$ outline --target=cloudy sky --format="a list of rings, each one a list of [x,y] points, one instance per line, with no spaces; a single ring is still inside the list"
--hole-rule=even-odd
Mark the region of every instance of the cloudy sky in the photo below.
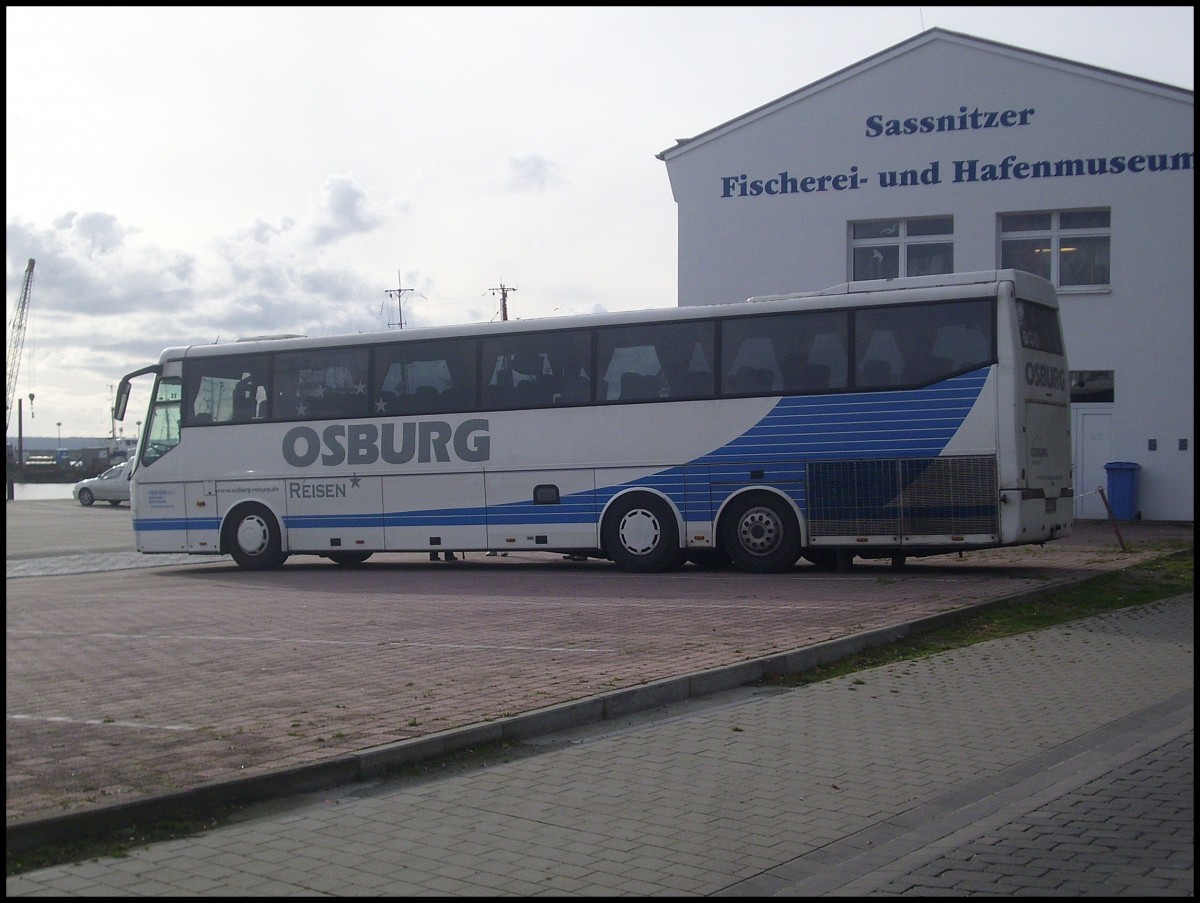
[[[403,328],[498,319],[500,286],[507,286],[509,318],[676,305],[676,209],[659,152],[935,26],[1194,90],[1194,9],[1190,7],[829,7],[68,8],[7,6],[6,11],[6,323],[10,329],[27,262],[36,259],[28,321],[15,397],[23,399],[25,436],[108,436],[111,389],[123,374],[155,361],[163,347],[274,333],[329,334],[399,328],[395,290],[404,288]],[[145,396],[135,395],[130,410],[144,411]],[[7,436],[18,434],[14,409]]]

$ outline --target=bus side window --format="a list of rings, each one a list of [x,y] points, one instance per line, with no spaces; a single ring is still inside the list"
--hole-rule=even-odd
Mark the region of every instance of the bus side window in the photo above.
[[[559,379],[555,399],[557,404],[571,404],[584,403],[590,400],[590,380],[584,375],[579,374],[575,375],[565,375]]]
[[[773,318],[765,321],[747,317],[744,321],[726,326],[724,330],[724,345],[722,355],[722,394],[738,394],[769,393],[775,390],[778,367],[773,339],[770,333],[771,326],[779,322]]]
[[[258,384],[250,373],[246,373],[235,387],[233,398],[233,409],[232,420],[239,422],[245,422],[255,418],[258,404]]]
[[[640,401],[655,399],[661,397],[661,380],[660,375],[645,374],[634,372],[624,372],[620,378],[620,394],[618,400],[625,401],[631,400]]]
[[[920,383],[931,382],[949,375],[953,368],[953,362],[950,358],[934,355],[920,356],[912,361],[907,363],[902,373],[902,382],[907,383]]]
[[[736,370],[731,380],[731,389],[737,393],[755,393],[770,392],[773,387],[774,376],[770,368],[760,367],[749,367],[743,366]]]
[[[532,377],[518,383],[516,387],[516,404],[522,408],[531,408],[547,406],[553,404],[553,387],[550,380],[545,377]]]
[[[897,384],[905,359],[902,349],[903,341],[897,330],[905,313],[891,308],[878,308],[856,311],[855,367],[856,385],[860,388],[888,388]]]
[[[409,399],[406,413],[433,413],[438,411],[441,406],[441,393],[432,385],[421,385],[416,387]]]
[[[991,340],[978,329],[955,326],[939,331],[939,348],[935,349],[953,355],[953,369],[958,370],[978,367],[991,362]]]
[[[781,369],[784,379],[784,389],[790,391],[810,392],[823,391],[830,387],[830,367],[801,359],[797,353],[786,355],[781,362]]]

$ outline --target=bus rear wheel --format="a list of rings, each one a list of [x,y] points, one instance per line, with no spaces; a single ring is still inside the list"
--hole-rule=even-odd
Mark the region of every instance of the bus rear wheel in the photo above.
[[[790,569],[800,556],[801,546],[799,527],[795,516],[785,501],[771,493],[753,492],[735,499],[722,517],[719,532],[719,546],[739,569],[754,573],[779,573]]]
[[[605,518],[601,532],[602,545],[605,552],[621,570],[644,573],[674,570],[685,562],[685,551],[679,547],[679,534],[673,511],[661,498],[650,494],[638,493],[617,500]]]
[[[248,570],[272,570],[282,565],[288,556],[282,549],[281,531],[273,514],[264,506],[253,504],[239,509],[226,525],[225,547],[239,566]]]

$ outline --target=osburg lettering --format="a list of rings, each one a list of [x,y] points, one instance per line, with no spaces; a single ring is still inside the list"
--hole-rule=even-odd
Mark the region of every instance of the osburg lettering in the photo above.
[[[286,463],[299,468],[310,467],[320,458],[322,466],[375,464],[380,458],[388,464],[407,464],[415,459],[418,463],[449,462],[453,456],[466,463],[490,460],[489,422],[485,418],[463,420],[456,428],[446,421],[427,421],[383,424],[381,428],[372,423],[334,424],[326,427],[320,436],[311,427],[301,426],[289,430],[283,439],[282,453]]]
[[[1027,362],[1025,366],[1025,376],[1028,384],[1037,387],[1046,387],[1066,391],[1066,373],[1062,368],[1031,362]]]

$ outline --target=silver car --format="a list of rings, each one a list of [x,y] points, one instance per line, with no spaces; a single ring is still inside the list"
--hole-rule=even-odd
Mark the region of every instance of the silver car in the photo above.
[[[130,481],[124,477],[128,462],[123,462],[109,468],[98,476],[80,481],[73,486],[72,495],[84,506],[90,506],[96,501],[106,501],[114,507],[130,500]]]

